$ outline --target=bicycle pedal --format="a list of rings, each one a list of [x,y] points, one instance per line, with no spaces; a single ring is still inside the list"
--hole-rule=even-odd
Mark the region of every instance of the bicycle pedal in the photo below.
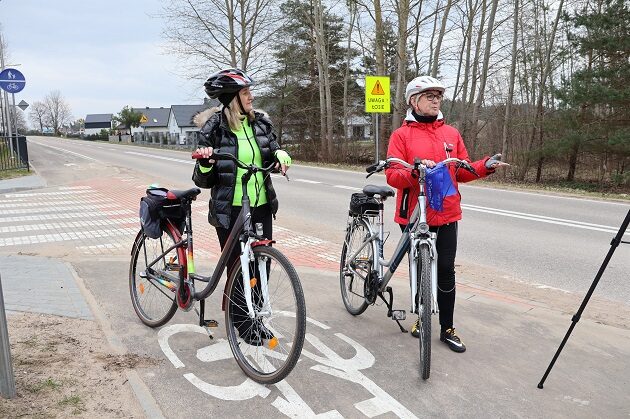
[[[406,318],[406,311],[404,310],[392,310],[391,312],[391,316],[392,320],[398,320],[398,321],[407,319]]]
[[[203,323],[204,323],[203,325],[204,327],[208,327],[215,328],[219,326],[219,325],[218,321],[214,320],[204,320]]]

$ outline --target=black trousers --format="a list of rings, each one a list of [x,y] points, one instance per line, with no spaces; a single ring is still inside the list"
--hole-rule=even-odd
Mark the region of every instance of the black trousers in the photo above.
[[[248,336],[252,331],[252,323],[247,313],[242,281],[238,280],[234,283],[235,291],[230,302],[232,309],[234,324],[238,330],[241,337]],[[268,239],[272,240],[272,216],[271,207],[268,203],[255,208],[251,207],[252,224],[255,228],[255,223],[262,223],[263,227],[263,235]],[[230,229],[216,228],[217,235],[219,240],[221,249],[223,250],[227,241],[228,237],[236,222],[241,208],[236,206],[232,208],[230,225]],[[240,244],[238,241],[229,256],[227,262],[227,277],[229,278],[235,266],[235,262],[239,259],[241,251]],[[260,305],[262,301],[262,294],[260,281],[258,281],[252,291],[252,299],[254,304]],[[250,275],[258,276],[258,272],[250,272]]]
[[[271,240],[273,227],[272,220],[271,206],[268,203],[261,206],[251,208],[252,224],[254,228],[256,223],[262,223],[263,227],[263,234],[267,239]],[[233,206],[230,219],[230,227],[227,229],[216,227],[216,231],[222,251],[232,229],[237,220],[241,207],[239,206]],[[241,250],[240,244],[237,244],[230,254],[227,262],[228,276],[229,278],[234,262],[239,258]]]
[[[437,227],[430,227],[430,231],[438,233],[436,243],[438,258],[438,287],[437,298],[439,313],[439,318],[442,332],[453,327],[453,318],[455,302],[455,261],[457,246],[457,234],[458,226],[457,222],[447,224]],[[403,231],[407,226],[401,224],[400,226]]]

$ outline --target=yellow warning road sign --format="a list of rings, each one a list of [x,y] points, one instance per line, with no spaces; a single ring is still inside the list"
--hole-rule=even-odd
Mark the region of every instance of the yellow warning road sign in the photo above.
[[[148,122],[148,118],[143,114],[142,115],[139,122],[142,124],[143,123],[144,123]]]
[[[390,113],[390,78],[385,76],[366,76],[365,83],[365,110],[369,113]]]

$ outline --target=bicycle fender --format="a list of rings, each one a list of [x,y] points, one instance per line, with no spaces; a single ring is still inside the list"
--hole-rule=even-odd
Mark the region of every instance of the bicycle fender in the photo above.
[[[276,241],[274,240],[260,240],[258,241],[252,242],[251,247],[265,246],[269,246],[274,243],[276,243]]]

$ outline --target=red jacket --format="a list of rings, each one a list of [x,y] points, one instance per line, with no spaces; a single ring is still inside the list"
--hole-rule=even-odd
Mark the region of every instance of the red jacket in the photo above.
[[[450,157],[456,157],[470,162],[469,156],[459,131],[455,128],[444,123],[443,118],[431,123],[420,123],[407,117],[402,126],[394,131],[390,138],[387,156],[399,158],[413,164],[415,157],[432,160],[437,163],[447,158],[447,146],[450,150]],[[410,171],[398,165],[394,165],[386,170],[387,183],[397,189],[395,222],[406,225],[417,204],[419,190],[418,181],[412,177]],[[458,182],[468,182],[478,178],[464,169],[455,170],[455,164],[450,164],[449,170],[453,184],[457,190],[456,194],[445,197],[443,204],[443,211],[439,212],[434,210],[427,204],[427,221],[430,226],[439,226],[460,220],[462,211],[460,206],[461,196],[458,189]],[[485,156],[482,160],[470,163],[482,178],[495,171],[486,169],[485,164],[489,157]]]

